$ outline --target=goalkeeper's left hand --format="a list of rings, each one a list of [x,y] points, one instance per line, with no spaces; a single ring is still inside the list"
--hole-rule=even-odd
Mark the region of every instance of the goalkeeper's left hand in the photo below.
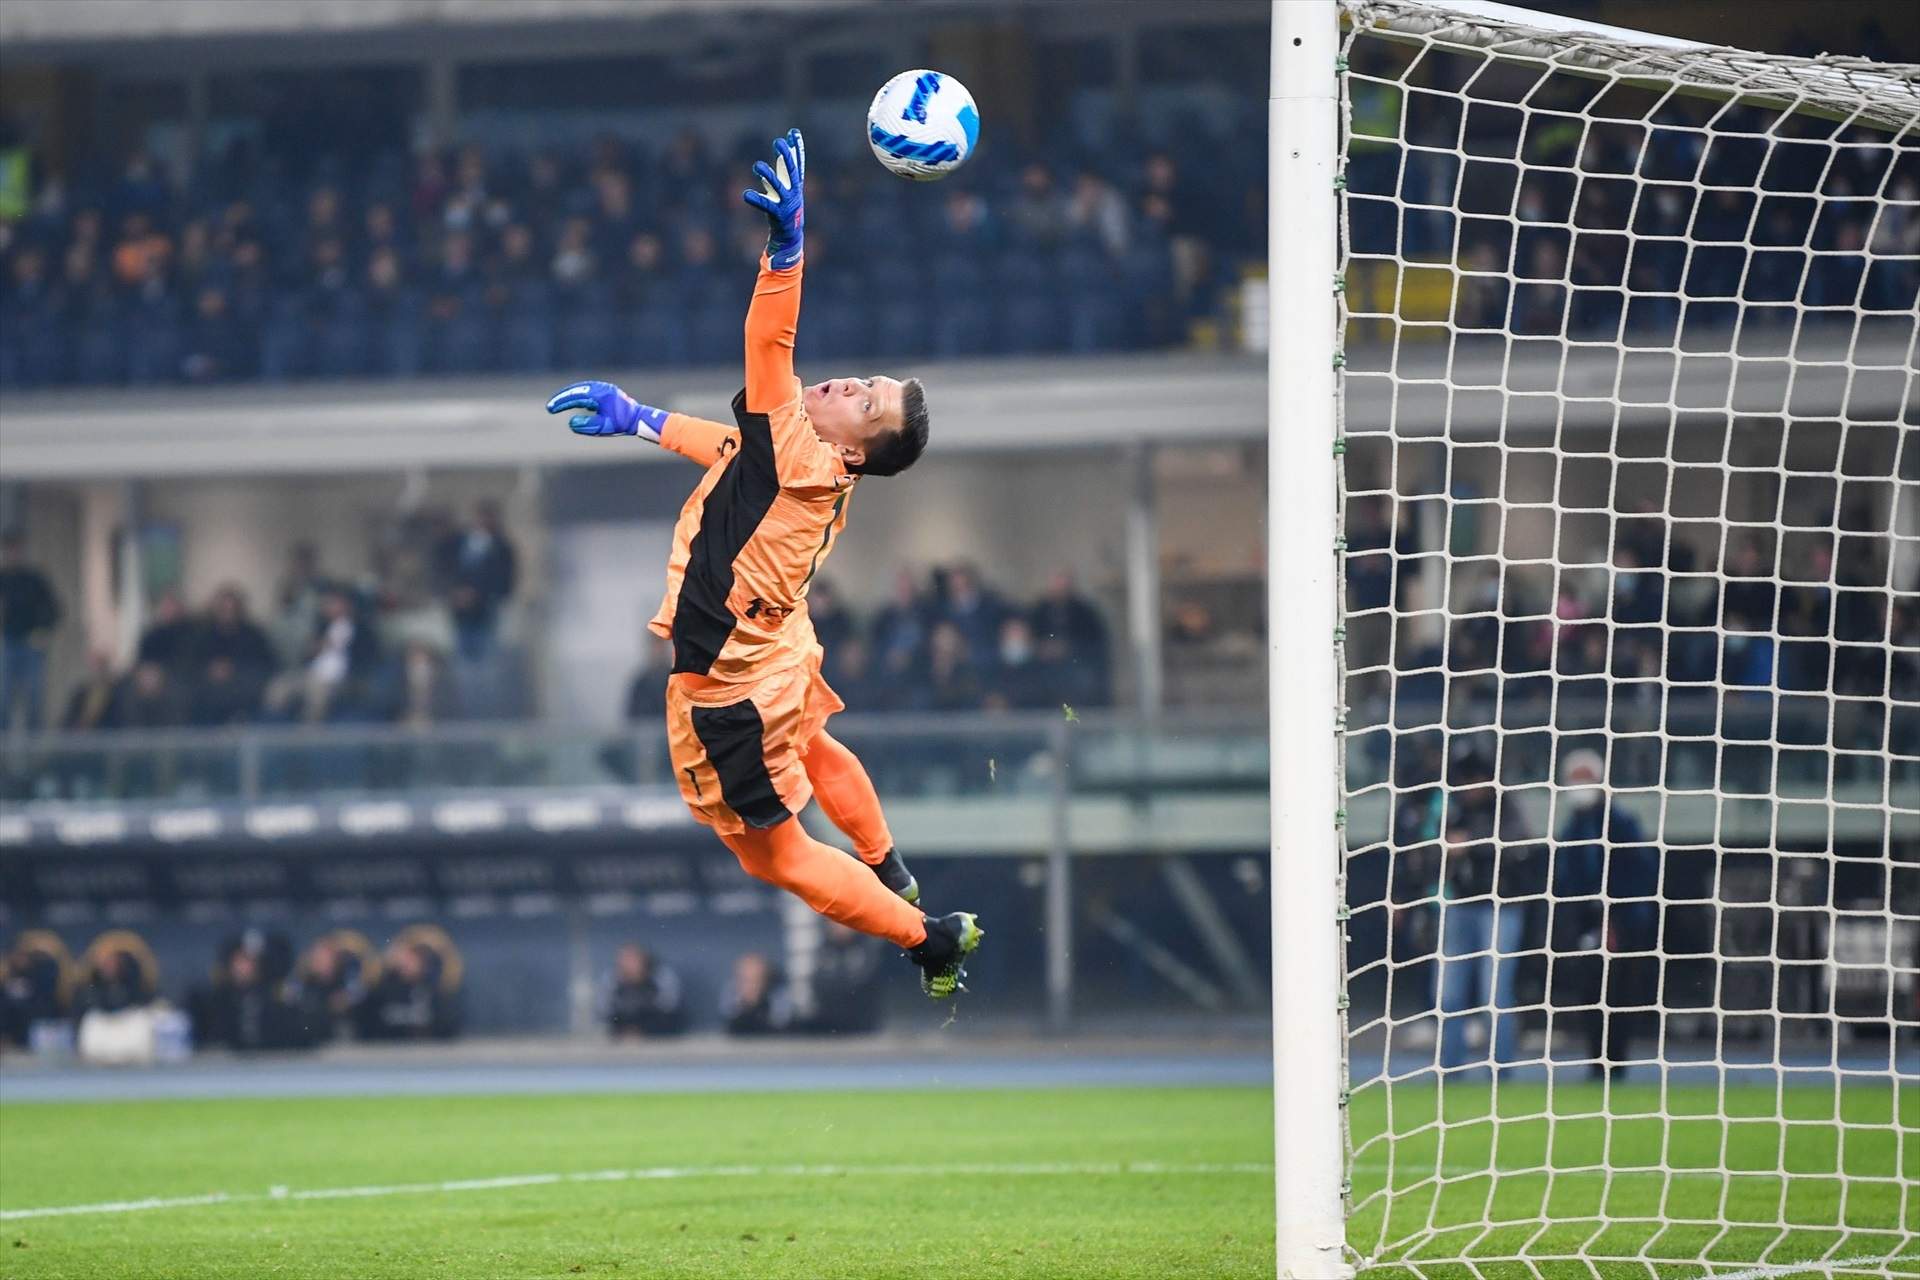
[[[775,163],[756,162],[752,170],[760,178],[764,189],[743,191],[743,200],[767,214],[771,225],[766,249],[770,264],[775,271],[787,271],[801,259],[804,225],[804,192],[805,154],[803,137],[798,129],[792,129],[785,136],[774,141]]]
[[[615,385],[600,381],[586,381],[569,386],[550,398],[545,409],[551,414],[584,409],[570,418],[568,424],[575,433],[588,436],[636,435],[658,445],[668,412],[636,401]]]

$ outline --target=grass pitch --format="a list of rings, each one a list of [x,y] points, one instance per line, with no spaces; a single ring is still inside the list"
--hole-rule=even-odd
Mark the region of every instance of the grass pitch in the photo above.
[[[1086,1091],[322,1099],[0,1106],[0,1276],[113,1278],[714,1277],[1270,1277],[1273,1271],[1270,1095],[1257,1088]],[[1815,1227],[1784,1237],[1766,1223],[1836,1220],[1863,1246],[1911,1250],[1920,1224],[1920,1112],[1913,1092],[1863,1091],[1825,1126],[1814,1123],[1834,1095],[1812,1090],[1788,1106],[1807,1126],[1774,1121],[1775,1093],[1755,1090],[1749,1119],[1660,1126],[1615,1119],[1605,1158],[1616,1172],[1475,1178],[1492,1153],[1506,1169],[1552,1162],[1571,1170],[1596,1158],[1598,1089],[1502,1086],[1496,1126],[1488,1089],[1449,1091],[1444,1132],[1431,1090],[1363,1091],[1354,1099],[1356,1244],[1381,1257],[1383,1237],[1424,1256],[1511,1257],[1531,1240],[1539,1253],[1586,1239],[1590,1252],[1635,1252],[1646,1236],[1596,1233],[1589,1218],[1698,1217],[1725,1205],[1727,1221],[1761,1223],[1760,1235],[1726,1234],[1711,1257],[1774,1262],[1817,1255],[1835,1236]],[[1481,1274],[1692,1277],[1699,1265],[1481,1263]],[[1765,1165],[1784,1149],[1797,1179],[1666,1177],[1656,1171],[1664,1145],[1668,1167]],[[1655,1107],[1657,1091],[1615,1088],[1606,1106],[1614,1116]],[[111,1211],[11,1218],[19,1209],[110,1204]],[[1920,1255],[1908,1255],[1869,1274],[1920,1275]],[[1863,1134],[1858,1142],[1809,1145],[1816,1129]],[[1718,1107],[1668,1092],[1668,1111]],[[1393,1162],[1364,1139],[1392,1133]],[[1493,1230],[1445,1231],[1492,1219]],[[1828,1272],[1777,1270],[1768,1280]],[[1421,1275],[1468,1274],[1423,1264]]]

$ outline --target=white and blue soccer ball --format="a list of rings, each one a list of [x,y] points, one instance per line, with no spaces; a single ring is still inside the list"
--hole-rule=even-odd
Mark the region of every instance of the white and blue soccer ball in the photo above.
[[[971,154],[978,139],[979,115],[973,98],[964,85],[951,76],[930,69],[904,71],[890,79],[876,95],[868,113],[869,141],[876,156],[890,172],[917,181],[932,181],[954,172]]]

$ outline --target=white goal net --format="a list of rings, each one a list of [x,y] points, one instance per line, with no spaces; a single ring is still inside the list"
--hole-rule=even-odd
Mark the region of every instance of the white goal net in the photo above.
[[[1920,249],[1920,67],[1743,54],[1483,6],[1344,1],[1340,69],[1340,465],[1342,490],[1348,1248],[1361,1274],[1454,1277],[1920,1275],[1920,382],[1916,378]]]

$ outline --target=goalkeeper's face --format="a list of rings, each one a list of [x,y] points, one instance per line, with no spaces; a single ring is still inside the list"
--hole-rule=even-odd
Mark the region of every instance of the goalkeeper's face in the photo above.
[[[807,387],[803,397],[812,426],[821,440],[838,448],[849,467],[864,464],[870,444],[879,436],[900,429],[904,422],[903,384],[895,378],[876,376],[833,379]]]

